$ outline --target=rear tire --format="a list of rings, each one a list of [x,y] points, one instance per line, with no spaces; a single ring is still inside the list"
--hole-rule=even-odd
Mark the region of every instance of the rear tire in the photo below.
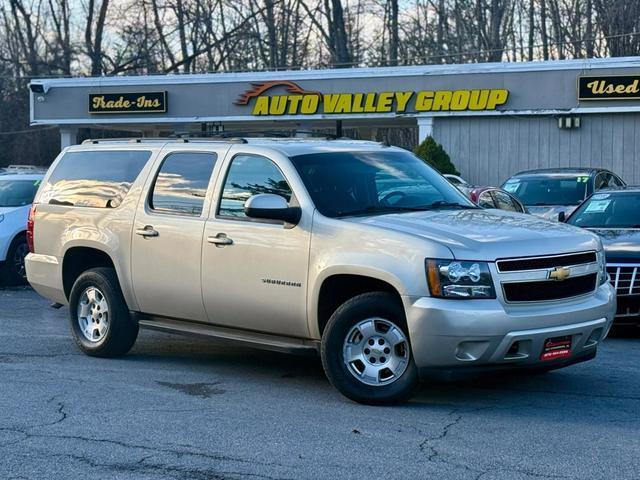
[[[86,271],[79,276],[72,288],[70,296],[69,311],[72,332],[77,345],[87,355],[99,357],[116,357],[126,354],[132,347],[137,339],[138,331],[138,325],[131,317],[119,285],[116,273],[113,268],[95,268]]]
[[[22,285],[26,283],[25,257],[29,252],[28,246],[24,235],[18,235],[12,242],[9,248],[5,262],[6,280],[11,285]]]
[[[415,390],[419,382],[418,370],[413,360],[404,311],[402,304],[394,295],[382,292],[375,292],[359,295],[349,300],[338,308],[329,321],[323,333],[321,352],[322,361],[325,372],[332,385],[348,398],[360,403],[372,405],[396,404],[408,400]]]

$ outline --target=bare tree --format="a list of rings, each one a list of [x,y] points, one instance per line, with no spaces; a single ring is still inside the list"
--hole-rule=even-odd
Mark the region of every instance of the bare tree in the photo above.
[[[85,27],[85,48],[90,61],[90,74],[93,76],[100,76],[103,72],[103,38],[106,18],[109,7],[109,0],[88,0],[87,9],[87,17]],[[96,16],[96,4],[99,3],[98,11]]]
[[[608,53],[612,56],[627,56],[640,55],[640,2],[637,0],[593,0],[593,4],[597,13],[597,21],[604,34],[607,38],[606,42]]]

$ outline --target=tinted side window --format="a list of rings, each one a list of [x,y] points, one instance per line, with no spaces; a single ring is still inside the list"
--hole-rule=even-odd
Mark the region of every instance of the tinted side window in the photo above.
[[[169,154],[164,160],[154,183],[152,194],[149,201],[151,209],[161,212],[197,216],[201,215],[206,194],[210,179],[217,157],[215,153],[192,153],[187,152]]]
[[[624,186],[624,183],[620,178],[615,175],[611,175],[611,181],[609,182],[609,186],[617,187],[621,187]]]
[[[150,151],[87,151],[83,152],[68,152],[62,158],[44,186],[39,201],[45,203],[68,205],[84,207],[115,208],[119,206],[151,155]]]
[[[515,204],[510,196],[503,192],[499,191],[493,191],[493,195],[495,199],[496,204],[499,209],[510,211],[520,211],[520,209],[516,208]]]
[[[478,205],[483,208],[491,209],[496,208],[493,201],[490,191],[484,191],[486,192],[482,192],[478,198]]]
[[[270,160],[264,157],[252,155],[238,155],[233,159],[226,178],[218,212],[219,216],[242,218],[246,217],[244,211],[244,204],[253,195],[266,193],[279,195],[283,197],[289,202],[292,194],[290,187],[277,166]]]

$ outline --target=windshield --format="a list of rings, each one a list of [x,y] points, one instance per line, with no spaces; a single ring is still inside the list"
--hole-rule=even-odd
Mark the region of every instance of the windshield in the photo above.
[[[40,180],[0,180],[0,207],[16,207],[28,205],[32,203],[38,188],[40,184]]]
[[[640,192],[617,192],[615,193],[601,193],[591,196],[585,203],[579,207],[573,215],[568,219],[567,223],[580,227],[595,228],[605,228],[609,229],[620,228],[640,228]]]
[[[520,199],[523,204],[528,206],[565,205],[578,205],[585,199],[589,177],[587,176],[564,176],[560,177],[546,176],[537,176],[533,177],[512,178],[507,181],[502,188]]]
[[[295,156],[291,159],[307,188],[318,210],[324,215],[330,217],[389,213],[450,208],[477,208],[443,177],[430,167],[409,152],[387,151],[374,152],[337,152],[310,154]]]

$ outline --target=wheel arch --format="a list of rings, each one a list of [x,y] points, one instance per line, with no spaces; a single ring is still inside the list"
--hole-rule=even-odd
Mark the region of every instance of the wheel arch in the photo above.
[[[364,293],[375,292],[386,292],[396,296],[398,300],[402,301],[402,288],[398,279],[387,272],[380,272],[373,269],[352,270],[329,271],[319,279],[311,299],[310,312],[310,333],[317,338],[321,338],[325,327],[331,316],[339,306],[351,298]]]
[[[65,297],[69,299],[72,287],[79,276],[84,272],[92,268],[105,267],[114,269],[120,282],[120,280],[115,263],[110,255],[102,249],[91,246],[71,246],[65,251],[62,262],[62,281]]]

